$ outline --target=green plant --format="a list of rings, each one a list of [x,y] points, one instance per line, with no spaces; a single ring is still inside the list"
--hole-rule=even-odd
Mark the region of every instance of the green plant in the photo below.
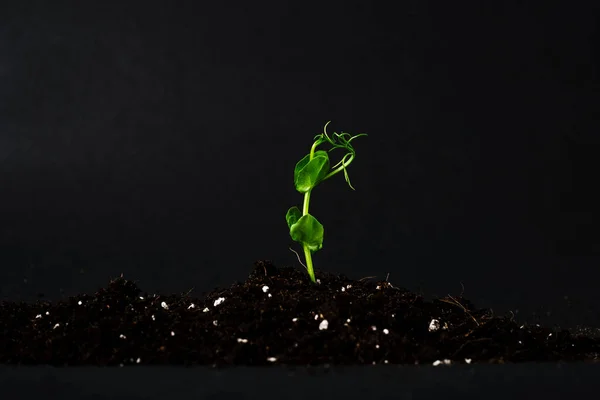
[[[353,136],[343,132],[339,134],[334,132],[331,138],[326,131],[329,121],[324,125],[324,132],[314,137],[314,142],[309,153],[296,164],[294,171],[294,183],[297,191],[304,194],[304,201],[302,211],[296,206],[291,207],[286,214],[286,219],[292,239],[302,245],[306,261],[306,268],[312,282],[316,283],[315,279],[312,258],[312,253],[322,248],[324,231],[323,225],[313,216],[309,212],[309,206],[312,190],[320,183],[340,172],[344,172],[345,180],[353,191],[352,186],[346,169],[355,158],[355,151],[351,144],[352,139],[362,136],[368,136],[364,133]],[[332,146],[329,151],[340,148],[348,151],[337,164],[330,168],[328,151],[315,149],[322,143],[328,143]]]

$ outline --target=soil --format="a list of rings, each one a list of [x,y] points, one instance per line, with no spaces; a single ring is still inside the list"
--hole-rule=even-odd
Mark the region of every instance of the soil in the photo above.
[[[268,261],[257,261],[246,282],[233,284],[230,288],[212,290],[199,299],[188,294],[168,295],[142,293],[135,283],[122,277],[112,280],[93,295],[82,294],[59,302],[0,302],[0,364],[95,365],[166,364],[177,365],[317,365],[398,364],[429,364],[597,361],[600,353],[600,338],[590,330],[571,331],[517,323],[511,315],[494,316],[490,310],[475,308],[465,297],[453,296],[426,301],[421,295],[371,278],[353,280],[346,277],[317,271],[318,284],[311,284],[305,271],[292,268],[277,268]]]

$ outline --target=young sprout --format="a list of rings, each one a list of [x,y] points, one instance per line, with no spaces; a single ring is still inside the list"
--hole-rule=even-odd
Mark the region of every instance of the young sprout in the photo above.
[[[323,225],[313,216],[309,212],[309,205],[312,190],[320,183],[343,171],[346,181],[352,190],[355,190],[352,186],[346,169],[355,158],[355,151],[351,144],[352,139],[362,136],[368,136],[364,133],[353,136],[343,132],[339,134],[334,132],[331,137],[327,134],[326,129],[330,121],[325,124],[324,133],[314,136],[314,142],[309,153],[296,164],[294,171],[294,183],[297,191],[304,194],[304,201],[302,211],[296,206],[291,207],[286,214],[286,219],[292,239],[302,245],[306,261],[306,268],[312,282],[316,283],[315,279],[312,258],[312,253],[322,248],[324,231]],[[347,152],[337,164],[330,168],[329,156],[327,151],[315,149],[322,143],[329,143],[331,147],[330,151],[340,148],[345,149]]]

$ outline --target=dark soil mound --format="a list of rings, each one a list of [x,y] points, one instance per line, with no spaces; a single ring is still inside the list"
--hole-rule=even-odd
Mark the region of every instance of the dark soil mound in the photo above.
[[[259,261],[246,281],[224,289],[216,289],[199,298],[182,295],[143,294],[134,282],[119,277],[92,296],[83,294],[55,303],[39,301],[35,303],[0,302],[0,364],[94,365],[161,364],[256,365],[290,364],[301,365],[332,364],[419,364],[585,361],[595,361],[600,353],[600,340],[585,331],[576,332],[519,324],[510,316],[493,316],[489,310],[475,308],[466,298],[449,297],[428,301],[418,294],[396,287],[385,281],[351,280],[344,276],[317,272],[318,285],[311,285],[304,271],[288,268],[277,269],[268,261]]]

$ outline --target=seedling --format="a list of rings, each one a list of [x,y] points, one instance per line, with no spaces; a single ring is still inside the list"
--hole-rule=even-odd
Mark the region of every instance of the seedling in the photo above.
[[[306,268],[312,282],[316,283],[311,255],[322,248],[324,231],[323,225],[313,216],[309,212],[309,205],[312,190],[320,183],[342,171],[344,172],[345,179],[351,189],[356,190],[352,186],[346,169],[355,158],[355,151],[351,144],[352,139],[362,136],[368,136],[364,133],[352,136],[348,133],[335,133],[330,137],[325,130],[330,121],[324,125],[324,132],[314,137],[314,142],[309,153],[296,164],[294,171],[294,183],[297,191],[304,194],[304,200],[302,212],[297,206],[291,207],[285,215],[292,239],[302,245],[306,261]],[[337,164],[330,168],[329,152],[338,148],[346,149],[347,153]],[[315,149],[322,143],[329,143],[332,147],[327,151]]]

